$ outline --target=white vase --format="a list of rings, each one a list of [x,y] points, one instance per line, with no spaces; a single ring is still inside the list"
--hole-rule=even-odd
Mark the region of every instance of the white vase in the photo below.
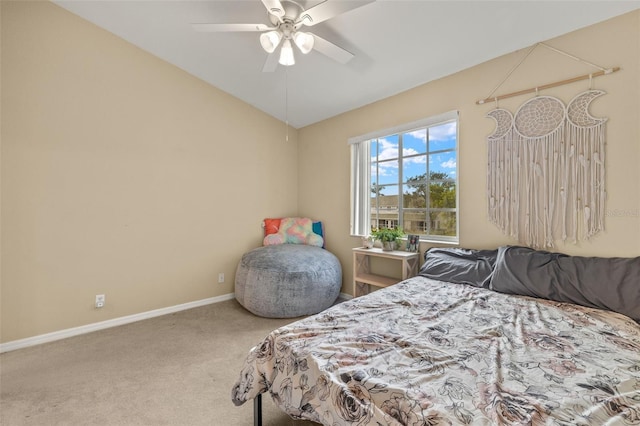
[[[382,250],[385,251],[393,251],[395,248],[395,241],[382,241]]]

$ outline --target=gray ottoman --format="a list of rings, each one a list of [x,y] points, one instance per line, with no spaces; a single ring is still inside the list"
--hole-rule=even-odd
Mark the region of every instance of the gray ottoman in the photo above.
[[[314,314],[331,306],[338,297],[342,282],[342,273],[340,264],[336,256],[321,247],[295,244],[266,245],[245,253],[238,265],[235,277],[235,296],[241,305],[251,312],[259,316],[274,318],[288,318]]]

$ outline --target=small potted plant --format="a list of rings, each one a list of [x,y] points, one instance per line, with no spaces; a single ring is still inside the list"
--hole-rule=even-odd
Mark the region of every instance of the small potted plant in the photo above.
[[[404,233],[401,228],[377,228],[379,229],[372,230],[371,234],[374,239],[381,242],[383,251],[390,251],[395,249],[396,241],[397,239],[403,237]]]

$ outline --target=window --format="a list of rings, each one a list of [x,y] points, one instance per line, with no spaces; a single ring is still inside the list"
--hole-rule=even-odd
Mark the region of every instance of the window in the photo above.
[[[434,117],[350,139],[351,151],[351,234],[360,236],[369,234],[372,228],[400,226],[407,234],[419,234],[422,240],[458,242],[458,181],[457,177],[458,113],[454,111]]]

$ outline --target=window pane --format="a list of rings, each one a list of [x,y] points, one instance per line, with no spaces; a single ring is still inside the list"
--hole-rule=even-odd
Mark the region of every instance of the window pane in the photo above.
[[[397,209],[398,203],[397,204],[398,197],[398,185],[380,185],[378,194],[380,197],[380,199],[385,198],[384,205],[394,205]]]
[[[376,139],[372,139],[370,142],[370,147],[371,161],[372,163],[376,161],[377,161],[378,149],[378,143]]]
[[[371,205],[371,225],[373,228],[397,226],[398,222],[398,193],[397,195],[398,185],[381,187],[380,194],[372,196]],[[389,195],[384,195],[385,192]]]
[[[419,181],[423,181],[426,176],[426,156],[417,156],[403,159],[403,172],[404,182],[407,183]]]
[[[422,183],[420,184],[411,184],[403,185],[403,208],[426,208],[426,183]]]
[[[399,155],[399,135],[393,135],[378,139],[378,160],[397,159]]]
[[[456,177],[457,160],[455,151],[451,151],[440,153],[429,155],[429,169],[431,173],[431,179],[455,179]]]
[[[424,128],[403,134],[403,155],[408,156],[416,154],[426,153],[427,148],[426,145],[426,140],[427,130]]]
[[[372,173],[371,182],[378,182],[379,185],[392,184],[398,184],[399,163],[397,159],[395,160],[379,162],[376,169],[375,163],[372,168]],[[377,180],[375,178],[377,172]]]
[[[440,212],[429,212],[430,222],[430,235],[452,236],[456,236],[456,212],[449,211],[445,212],[440,211]]]
[[[403,231],[407,234],[426,234],[428,230],[427,222],[427,218],[426,211],[403,211]]]
[[[455,149],[456,143],[456,122],[451,122],[429,128],[429,150],[430,152],[448,149]]]
[[[392,207],[397,209],[398,205],[398,185],[372,185],[371,200],[371,207],[373,210],[377,206],[382,209],[388,209]]]
[[[431,182],[429,186],[429,207],[434,208],[456,208],[456,192],[455,183],[450,181],[440,182]]]
[[[379,219],[377,228],[394,228],[398,227],[399,222],[397,218],[387,217],[389,218],[385,218]]]

